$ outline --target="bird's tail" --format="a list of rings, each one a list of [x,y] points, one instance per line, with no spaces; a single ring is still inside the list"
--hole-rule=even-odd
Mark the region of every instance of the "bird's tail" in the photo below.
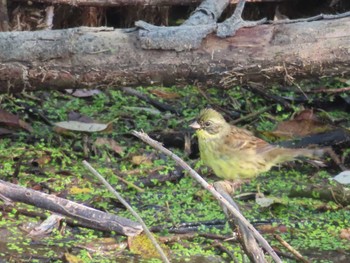
[[[287,161],[291,161],[299,157],[306,157],[312,159],[318,159],[324,155],[325,151],[325,150],[320,148],[312,149],[308,149],[298,148],[300,149],[292,148],[278,148],[274,151],[273,155],[274,154],[276,159],[275,163],[279,163]]]
[[[295,157],[303,156],[311,158],[315,158],[317,159],[321,157],[325,154],[325,150],[320,148],[315,148],[317,149],[295,149],[297,155]]]

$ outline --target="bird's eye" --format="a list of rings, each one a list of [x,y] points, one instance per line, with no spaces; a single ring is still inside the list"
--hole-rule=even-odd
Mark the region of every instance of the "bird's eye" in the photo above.
[[[204,125],[205,127],[209,127],[211,124],[211,122],[209,121],[205,122]]]

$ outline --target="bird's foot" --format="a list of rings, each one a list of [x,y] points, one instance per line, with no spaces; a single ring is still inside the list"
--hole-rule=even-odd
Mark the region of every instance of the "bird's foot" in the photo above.
[[[214,185],[220,185],[220,186],[222,189],[226,189],[224,190],[231,195],[238,189],[241,189],[241,186],[246,183],[250,182],[250,180],[244,180],[240,179],[240,180],[231,181],[227,180],[219,181],[214,183]]]

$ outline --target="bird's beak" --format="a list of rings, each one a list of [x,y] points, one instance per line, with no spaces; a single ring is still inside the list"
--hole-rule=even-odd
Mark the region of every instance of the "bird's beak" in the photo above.
[[[196,121],[189,125],[190,127],[196,130],[201,128],[201,127],[197,121]]]

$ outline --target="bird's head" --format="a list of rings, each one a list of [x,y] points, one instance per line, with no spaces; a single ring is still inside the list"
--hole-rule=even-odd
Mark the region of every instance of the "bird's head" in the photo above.
[[[222,132],[226,130],[226,127],[229,127],[229,125],[225,120],[223,116],[218,112],[210,108],[201,111],[196,121],[191,124],[190,127],[196,130],[197,136],[204,138],[208,138],[213,137],[218,135]]]

